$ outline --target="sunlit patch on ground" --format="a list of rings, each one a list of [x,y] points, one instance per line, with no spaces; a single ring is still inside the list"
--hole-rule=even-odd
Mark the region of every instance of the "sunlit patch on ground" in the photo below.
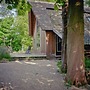
[[[26,83],[30,80],[32,79],[30,78],[25,78],[27,79],[22,79],[22,81],[24,81]]]
[[[29,64],[36,65],[38,63],[30,62],[24,61],[24,63]]]
[[[49,73],[55,75],[57,73],[53,73],[51,72]]]
[[[8,83],[0,82],[0,90],[13,90],[15,88],[11,86],[11,83]]]
[[[42,80],[36,79],[39,83],[43,85],[45,83],[41,81]]]
[[[46,66],[49,67],[53,65],[49,64]]]
[[[55,81],[53,79],[45,78],[46,77],[41,77],[41,79],[49,83]]]
[[[17,60],[14,62],[21,64],[23,63]]]

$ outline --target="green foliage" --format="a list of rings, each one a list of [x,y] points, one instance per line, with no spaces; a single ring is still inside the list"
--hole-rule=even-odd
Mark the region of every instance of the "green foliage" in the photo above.
[[[61,72],[62,61],[58,61],[57,63],[58,71]]]
[[[51,2],[55,2],[57,0],[32,0],[35,1],[42,1]]]
[[[11,46],[14,52],[15,51],[19,51],[21,48],[22,47],[21,42],[21,38],[19,34],[17,33],[19,32],[16,32],[13,26],[14,20],[14,18],[12,17],[7,17],[3,19],[0,21],[0,45]]]
[[[85,4],[89,6],[90,8],[90,0],[85,0]]]
[[[4,46],[0,46],[0,61],[4,59],[9,60],[11,59],[11,57],[9,53],[7,48]]]
[[[67,1],[65,0],[56,0],[56,3],[60,3],[58,4],[62,5]]]
[[[68,88],[72,86],[72,84],[71,80],[68,80],[66,84],[65,84],[67,87]]]
[[[7,6],[11,11],[11,9],[16,8],[18,13],[18,15],[24,15],[26,11],[30,11],[31,7],[32,9],[31,5],[26,1],[28,0],[6,0],[6,3],[9,5]],[[53,2],[57,2],[55,3],[55,7],[54,7],[56,11],[58,8],[59,7],[62,5],[65,5],[63,4],[67,1],[65,0],[38,0],[41,1]],[[4,0],[2,0],[0,1],[1,4],[1,2],[2,1]],[[35,1],[36,0],[34,0],[34,1]]]
[[[22,48],[23,46],[23,50],[26,50],[28,46],[31,46],[32,48],[32,38],[29,36],[28,31],[29,30],[28,25],[28,12],[27,12],[23,15],[22,15],[15,17],[13,17],[9,16],[11,17],[6,17],[2,19],[0,19],[0,45],[10,46],[11,47],[13,51],[20,51]]]
[[[5,1],[5,3],[8,4],[7,8],[11,10],[14,8],[16,8],[18,13],[18,15],[23,15],[28,11],[30,11],[31,7],[31,5],[26,1],[28,0],[5,0]],[[0,3],[3,1],[4,1],[4,0],[1,0]]]
[[[90,86],[90,58],[85,58],[85,63],[86,75],[85,73],[87,81],[87,82]]]
[[[85,58],[85,68],[90,69],[90,58]]]
[[[56,2],[54,6],[54,9],[57,10],[59,9],[59,7],[64,5],[66,1],[67,0],[56,0]]]
[[[18,51],[22,49],[21,38],[19,34],[16,33],[12,35],[11,42],[11,46],[13,50],[14,51]]]
[[[26,50],[28,46],[31,46],[32,48],[32,39],[29,35],[29,31],[27,30],[29,30],[28,21],[28,13],[24,14],[26,15],[21,16],[17,16],[15,21],[14,24],[15,31],[17,31],[17,34],[18,32],[21,39],[21,43],[24,50]]]
[[[20,0],[17,7],[18,15],[25,15],[26,10],[27,11],[30,11],[31,7],[31,6],[28,2],[27,4],[27,0]]]
[[[38,0],[40,1],[44,1],[51,2],[55,2],[55,0]]]
[[[66,69],[62,67],[62,61],[58,61],[57,63],[58,71],[65,74],[67,71]]]

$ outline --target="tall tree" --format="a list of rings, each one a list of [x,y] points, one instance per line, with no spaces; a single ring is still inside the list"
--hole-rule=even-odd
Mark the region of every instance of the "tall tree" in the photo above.
[[[71,81],[71,83],[77,85],[75,86],[81,85],[86,83],[85,73],[84,58],[84,27],[83,12],[83,0],[69,0],[69,7],[68,18],[68,22],[67,37],[67,79],[66,77],[67,81]],[[62,2],[67,0],[65,0],[57,0],[57,2],[62,3],[64,3]],[[11,0],[6,0],[9,1]]]
[[[64,2],[63,6],[62,4],[62,15],[63,29],[63,33],[62,37],[63,35],[62,40],[62,51],[61,55],[62,63],[62,69],[61,67],[62,72],[67,72],[67,21],[68,7],[67,2]]]
[[[25,50],[26,50],[28,46],[31,46],[32,48],[32,39],[29,35],[28,30],[29,30],[28,23],[28,16],[27,18],[28,14],[27,12],[25,15],[21,16],[17,16],[15,20],[13,25],[16,32],[17,31],[21,37],[21,43],[24,51]]]
[[[21,42],[21,38],[17,31],[17,29],[16,31],[13,27],[14,19],[13,17],[6,17],[0,20],[0,45],[4,45],[8,47],[8,46],[13,48],[11,49],[14,51],[19,51],[22,47]]]
[[[67,39],[67,81],[71,81],[71,83],[77,85],[75,86],[81,85],[86,83],[85,73],[84,58],[84,25],[83,10],[83,0],[69,0],[69,10],[68,15],[69,13],[68,18],[68,24]]]

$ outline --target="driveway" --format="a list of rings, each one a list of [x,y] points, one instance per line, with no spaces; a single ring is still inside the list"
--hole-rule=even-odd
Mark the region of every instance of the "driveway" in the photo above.
[[[57,61],[53,60],[31,60],[29,61],[14,61],[6,63],[0,63],[0,88],[5,87],[5,90],[66,90],[64,84],[63,78],[61,74],[57,72],[57,65],[56,67]],[[0,90],[2,90],[1,88]]]

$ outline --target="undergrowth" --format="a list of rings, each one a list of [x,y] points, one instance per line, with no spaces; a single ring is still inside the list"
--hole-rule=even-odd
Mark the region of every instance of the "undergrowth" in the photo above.
[[[11,60],[11,57],[8,51],[8,48],[4,46],[0,46],[0,61],[6,60],[9,61]]]

